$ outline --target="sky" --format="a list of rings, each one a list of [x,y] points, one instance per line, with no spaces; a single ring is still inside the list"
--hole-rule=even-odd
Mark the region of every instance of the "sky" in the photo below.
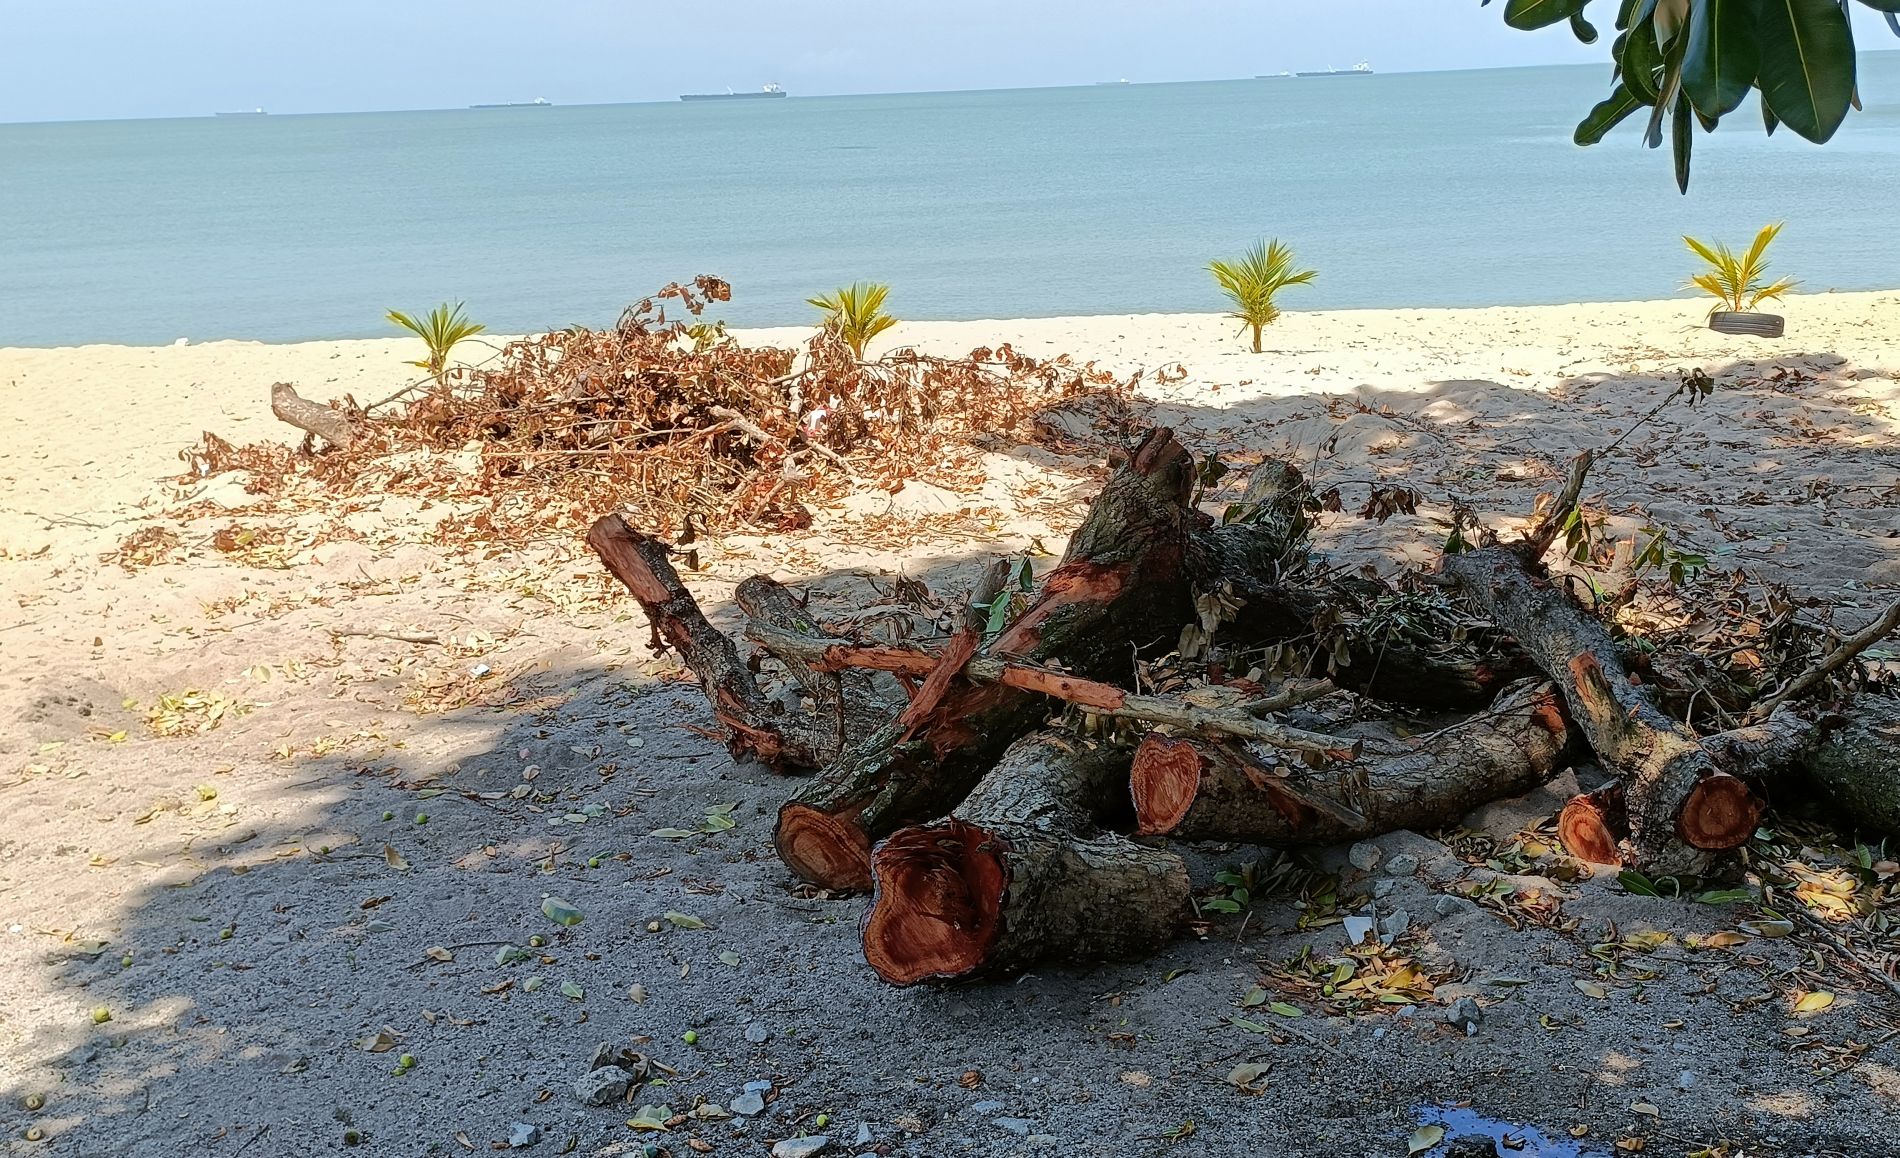
[[[800,95],[1083,84],[1104,80],[1169,81],[1225,79],[1286,70],[1349,66],[1363,59],[1385,72],[1607,61],[1607,43],[1583,47],[1562,27],[1524,34],[1502,25],[1502,0],[1483,8],[1474,0],[828,0],[718,0],[652,5],[620,0],[0,0],[0,122],[188,115],[260,107],[279,113],[435,108],[545,98],[560,105],[672,99],[681,92],[750,88],[771,80]],[[1864,48],[1890,38],[1873,13],[1855,5]],[[1598,0],[1596,19],[1607,30],[1615,4]]]

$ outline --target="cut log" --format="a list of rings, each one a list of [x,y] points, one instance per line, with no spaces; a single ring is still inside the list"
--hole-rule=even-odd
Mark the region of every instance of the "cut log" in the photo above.
[[[1194,618],[1191,577],[1215,566],[1208,559],[1212,521],[1189,505],[1196,471],[1193,457],[1168,429],[1150,430],[1108,480],[1029,609],[980,652],[986,659],[1039,665],[1055,660],[1080,680],[1127,679],[1135,648],[1173,643],[1182,624]],[[870,887],[870,846],[899,828],[945,815],[963,799],[1011,743],[1039,726],[1049,710],[1041,694],[1001,683],[974,684],[958,674],[922,720],[914,716],[871,737],[815,777],[781,809],[775,836],[779,855],[796,874],[817,884],[844,890]],[[1225,550],[1241,551],[1248,535],[1267,538],[1285,523],[1265,523],[1257,528],[1231,527],[1219,533]],[[1263,542],[1253,553],[1284,553],[1288,545]]]
[[[860,928],[865,958],[883,980],[898,985],[977,978],[1015,971],[1041,959],[1080,961],[1133,956],[1151,951],[1173,936],[1188,906],[1189,878],[1182,859],[1099,829],[1102,807],[1116,798],[1130,759],[1125,750],[1093,746],[1053,733],[1038,733],[1017,741],[949,819],[897,831],[877,846],[871,862],[876,891]]]
[[[1662,710],[1648,691],[1630,678],[1605,627],[1515,549],[1490,547],[1445,558],[1442,571],[1480,609],[1518,640],[1528,654],[1555,683],[1575,724],[1603,765],[1622,783],[1630,834],[1622,843],[1620,862],[1653,876],[1707,875],[1723,858],[1718,854],[1741,846],[1752,834],[1761,804],[1740,781],[1705,787],[1702,782],[1727,772],[1700,738]]]
[[[271,386],[271,409],[277,418],[310,434],[321,438],[339,449],[348,449],[354,440],[355,430],[346,415],[331,406],[302,398],[291,384],[279,382]]]
[[[1489,801],[1526,792],[1564,767],[1571,736],[1557,697],[1548,683],[1510,689],[1491,710],[1422,739],[1408,753],[1316,768],[1295,767],[1266,750],[1241,742],[1154,733],[1144,739],[1131,763],[1130,786],[1139,834],[1242,841],[1281,847],[1341,843],[1404,828],[1422,829],[1444,824]]]
[[[1617,866],[1622,864],[1622,846],[1630,834],[1622,787],[1615,783],[1594,791],[1573,797],[1559,813],[1558,834],[1561,844],[1569,855],[1590,864]]]
[[[600,518],[588,531],[587,541],[606,567],[640,603],[652,627],[652,650],[673,649],[697,678],[718,722],[728,732],[728,747],[736,758],[752,758],[776,770],[818,768],[839,753],[840,728],[813,716],[784,712],[766,698],[731,640],[711,626],[672,566],[665,545],[633,529],[619,514]]]

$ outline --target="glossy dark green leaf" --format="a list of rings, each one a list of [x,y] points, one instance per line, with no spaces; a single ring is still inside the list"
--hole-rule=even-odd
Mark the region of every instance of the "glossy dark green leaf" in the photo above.
[[[1591,112],[1577,127],[1573,139],[1578,146],[1594,145],[1602,140],[1608,131],[1643,107],[1643,103],[1624,85],[1619,83],[1610,96],[1596,105]]]
[[[1766,135],[1771,136],[1779,125],[1779,121],[1765,99],[1759,102],[1764,124]]]
[[[1545,27],[1565,21],[1582,12],[1590,0],[1507,0],[1504,16],[1506,23],[1513,28],[1528,30]]]
[[[1686,92],[1679,90],[1672,117],[1672,143],[1675,175],[1680,192],[1687,194],[1690,174],[1690,159],[1693,145],[1695,120],[1691,102]]]
[[[1762,0],[1758,37],[1761,56],[1758,82],[1764,97],[1778,119],[1796,133],[1818,144],[1830,139],[1847,114],[1854,92],[1855,64],[1846,14],[1835,0]]]
[[[1570,17],[1570,23],[1573,34],[1582,43],[1587,45],[1596,43],[1598,36],[1597,29],[1580,12]]]
[[[1658,98],[1653,108],[1646,137],[1646,145],[1651,148],[1660,148],[1663,137],[1663,116],[1674,108],[1681,93],[1681,78],[1688,37],[1680,35],[1671,41],[1666,50]]]
[[[1691,12],[1682,84],[1698,112],[1717,119],[1739,106],[1753,88],[1760,63],[1760,51],[1756,35],[1763,0],[1698,0]]]
[[[1900,12],[1900,0],[1859,0],[1863,4],[1880,12],[1892,14]]]
[[[1660,96],[1658,75],[1663,66],[1663,56],[1651,25],[1643,24],[1631,29],[1618,57],[1620,78],[1645,105],[1654,105]]]

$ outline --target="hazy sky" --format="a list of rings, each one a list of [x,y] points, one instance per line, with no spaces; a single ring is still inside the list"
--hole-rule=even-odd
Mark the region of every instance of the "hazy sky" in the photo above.
[[[1526,34],[1502,26],[1502,0],[1485,9],[1474,0],[757,0],[654,4],[613,0],[0,0],[0,121],[187,115],[260,106],[278,112],[428,108],[545,97],[559,104],[669,99],[680,93],[778,82],[797,94],[1076,84],[1124,77],[1139,81],[1235,78],[1285,69],[1345,67],[1365,58],[1385,72],[1606,60],[1606,44],[1583,48],[1562,28]],[[1870,12],[1857,7],[1867,48],[1892,40]],[[1615,4],[1601,0],[1599,22],[1607,29]]]

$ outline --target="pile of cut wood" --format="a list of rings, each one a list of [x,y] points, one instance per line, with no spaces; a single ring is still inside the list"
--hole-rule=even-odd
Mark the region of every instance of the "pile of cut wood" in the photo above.
[[[873,893],[861,930],[866,960],[892,984],[976,978],[1037,961],[1141,955],[1175,936],[1190,908],[1190,875],[1169,839],[1313,846],[1444,824],[1491,800],[1522,794],[1571,766],[1600,769],[1602,785],[1564,808],[1559,833],[1571,856],[1660,876],[1732,876],[1772,793],[1824,793],[1857,824],[1900,832],[1900,698],[1876,686],[1857,657],[1900,622],[1900,603],[1855,635],[1822,639],[1811,667],[1739,707],[1734,726],[1700,736],[1645,677],[1644,639],[1617,638],[1543,562],[1576,510],[1592,458],[1577,462],[1563,492],[1517,543],[1486,543],[1448,555],[1409,592],[1313,564],[1304,539],[1316,501],[1295,467],[1268,460],[1219,522],[1197,507],[1198,462],[1169,429],[1153,429],[1121,454],[1062,558],[1011,617],[996,614],[1008,569],[992,569],[939,645],[842,636],[822,629],[791,590],[760,576],[738,587],[748,640],[786,670],[799,695],[770,696],[736,642],[711,627],[658,543],[612,515],[594,524],[587,541],[646,610],[658,646],[676,651],[703,687],[735,756],[810,776],[779,812],[775,847],[792,872],[822,888]],[[1438,629],[1402,635],[1325,631],[1345,620],[1364,623],[1402,603]],[[1276,678],[1248,657],[1318,654],[1329,679]],[[1166,695],[1140,681],[1158,655],[1194,679]]]

